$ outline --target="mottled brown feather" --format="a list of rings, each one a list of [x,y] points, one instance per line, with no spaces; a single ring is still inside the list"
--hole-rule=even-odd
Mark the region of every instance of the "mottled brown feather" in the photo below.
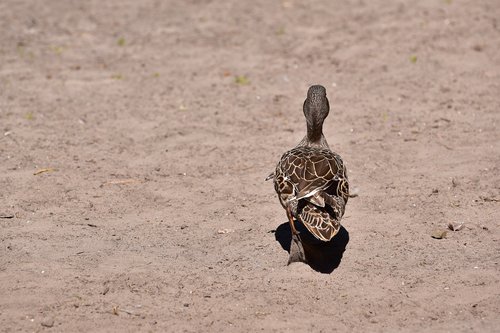
[[[272,177],[267,178],[274,178],[274,186],[283,207],[291,212],[294,218],[302,222],[309,231],[318,239],[324,241],[329,241],[340,230],[340,221],[344,213],[349,194],[349,187],[346,169],[340,156],[331,151],[322,132],[323,122],[329,112],[329,104],[324,87],[320,86],[312,86],[309,90],[304,106],[304,113],[307,125],[307,134],[301,142],[294,148],[286,152],[281,158]]]
[[[322,241],[328,241],[338,232],[340,225],[340,220],[344,213],[345,205],[348,199],[348,181],[345,168],[341,159],[338,155],[328,149],[300,146],[285,153],[278,164],[275,173],[275,189],[284,208],[289,204],[291,204],[294,217],[304,224],[310,232]],[[290,203],[293,198],[297,199],[297,203]],[[325,206],[320,205],[322,200]],[[318,197],[322,199],[314,199]]]

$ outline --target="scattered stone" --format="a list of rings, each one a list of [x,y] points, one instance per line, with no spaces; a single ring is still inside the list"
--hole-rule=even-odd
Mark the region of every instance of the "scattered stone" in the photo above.
[[[500,202],[500,199],[492,197],[483,196],[479,196],[480,199],[486,202]]]
[[[448,224],[448,229],[452,230],[453,231],[458,231],[462,229],[463,229],[464,225],[464,223],[457,223],[459,222],[455,223],[451,222],[449,223]]]
[[[54,326],[54,318],[50,317],[49,317],[42,319],[41,325],[44,327],[50,328]]]
[[[354,198],[359,196],[359,193],[360,191],[358,187],[355,187],[349,191],[349,196],[350,198]]]
[[[232,229],[220,229],[216,232],[219,234],[225,234],[234,232],[234,230]]]
[[[479,52],[483,51],[484,48],[483,45],[479,44],[474,44],[472,48],[474,51]]]
[[[436,229],[431,233],[431,237],[437,239],[441,239],[446,238],[447,232],[448,231],[440,229]]]

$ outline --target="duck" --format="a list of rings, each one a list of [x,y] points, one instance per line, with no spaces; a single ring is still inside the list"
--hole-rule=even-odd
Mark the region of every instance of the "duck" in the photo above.
[[[300,233],[295,224],[298,220],[319,242],[329,242],[340,230],[341,222],[349,196],[349,186],[347,170],[340,155],[331,150],[323,133],[323,124],[329,113],[330,107],[325,88],[321,85],[313,85],[308,89],[306,98],[303,105],[303,111],[306,122],[306,134],[300,142],[292,149],[284,153],[277,164],[274,172],[269,175],[265,180],[273,180],[274,187],[282,207],[285,209],[291,231],[292,237],[288,264],[298,261],[307,262],[307,258],[303,247]]]

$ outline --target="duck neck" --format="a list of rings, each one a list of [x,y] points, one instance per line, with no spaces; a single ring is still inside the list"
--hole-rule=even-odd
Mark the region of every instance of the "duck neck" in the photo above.
[[[307,126],[307,134],[306,136],[309,142],[314,143],[319,142],[322,138],[324,139],[322,128],[324,123],[320,122],[322,123],[310,124],[308,121]]]
[[[322,129],[322,124],[320,124],[316,126],[312,126],[308,124],[307,127],[307,133],[306,135],[299,144],[299,146],[317,147],[329,149],[329,146],[323,134]]]

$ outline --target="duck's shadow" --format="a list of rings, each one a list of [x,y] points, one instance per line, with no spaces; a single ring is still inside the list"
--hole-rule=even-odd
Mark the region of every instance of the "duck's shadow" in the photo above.
[[[298,220],[295,225],[299,232],[302,243],[307,260],[310,267],[315,270],[322,273],[331,273],[340,265],[344,252],[349,241],[349,233],[342,225],[336,236],[331,240],[327,242],[323,242],[315,238]],[[276,229],[275,237],[285,251],[286,250],[289,254],[291,243],[291,231],[289,223],[285,222]]]

